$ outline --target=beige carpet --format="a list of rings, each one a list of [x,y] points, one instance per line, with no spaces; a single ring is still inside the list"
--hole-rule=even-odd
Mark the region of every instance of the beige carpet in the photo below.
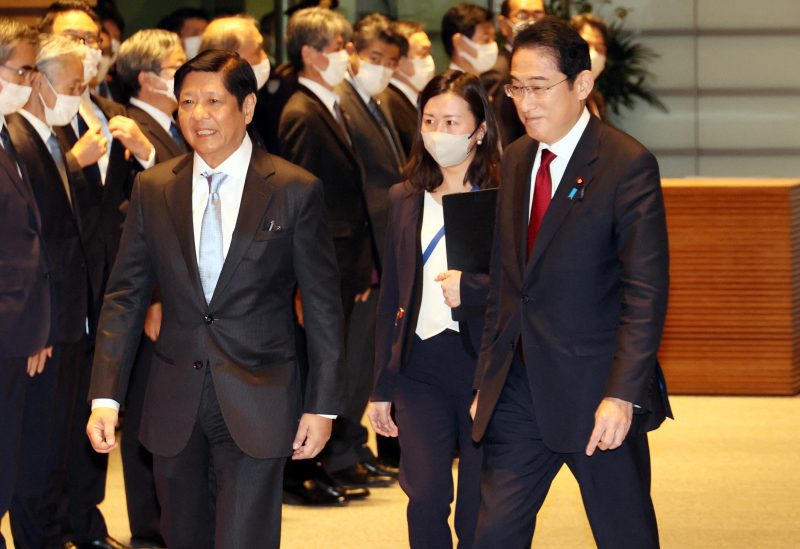
[[[748,549],[779,548],[794,549],[800,545],[800,398],[673,397],[672,402],[678,420],[667,424],[651,436],[653,471],[653,496],[658,516],[663,547],[675,549],[706,548],[737,548]],[[348,508],[315,510],[284,506],[283,547],[289,549],[394,549],[407,547],[405,528],[405,496],[398,487],[376,490],[368,501],[352,504]],[[533,547],[580,549],[594,546],[575,482],[566,468],[558,475],[541,513]],[[122,541],[129,538],[119,458],[117,453],[112,458],[107,497],[102,507],[113,535]],[[10,539],[6,517],[2,525],[3,534]]]

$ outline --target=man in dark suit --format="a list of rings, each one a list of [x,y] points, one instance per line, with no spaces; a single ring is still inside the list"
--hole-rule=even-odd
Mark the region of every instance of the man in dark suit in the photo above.
[[[52,285],[40,213],[23,164],[19,159],[8,133],[5,117],[24,105],[30,93],[36,64],[37,33],[22,23],[6,19],[0,19],[0,98],[0,229],[3,235],[3,244],[0,248],[0,390],[4,396],[0,400],[0,518],[9,510],[21,456],[20,451],[26,395],[30,376],[43,373],[50,352]],[[0,548],[6,549],[5,539],[0,533]]]
[[[179,68],[174,78],[182,133],[196,153],[179,157],[140,174],[133,193],[117,263],[111,275],[101,317],[91,391],[94,409],[86,430],[96,450],[107,453],[116,447],[114,428],[153,287],[159,283],[164,315],[148,385],[140,433],[141,442],[153,453],[157,492],[162,506],[161,530],[169,548],[279,547],[282,474],[287,455],[299,460],[316,456],[330,436],[331,418],[320,415],[341,412],[342,317],[334,252],[325,224],[321,183],[305,171],[254,147],[245,132],[255,106],[256,81],[251,67],[234,53],[209,49]],[[296,285],[303,291],[310,361],[302,392],[293,335],[292,298]]]
[[[53,125],[67,124],[75,114],[83,84],[83,48],[67,38],[50,34],[39,43],[36,56],[37,72],[31,81],[33,90],[23,110],[7,117],[9,134],[19,157],[26,167],[42,220],[42,230],[50,258],[54,300],[52,341],[53,356],[44,372],[29,382],[23,423],[25,435],[22,444],[23,460],[10,512],[15,545],[21,548],[51,546],[60,542],[60,527],[65,518],[60,512],[58,497],[63,493],[67,475],[67,455],[71,422],[75,408],[75,392],[85,363],[87,318],[89,301],[88,277],[80,230],[80,194],[75,191],[66,174],[64,147],[53,132]]]
[[[591,117],[584,104],[593,86],[587,45],[565,20],[546,18],[518,33],[512,58],[510,90],[528,134],[508,147],[503,161],[486,320],[475,383],[474,440],[483,440],[484,461],[476,547],[529,547],[537,513],[558,470],[565,462],[577,478],[596,543],[602,548],[649,548],[658,546],[657,523],[650,495],[650,467],[647,432],[659,426],[670,410],[657,355],[666,312],[668,281],[668,249],[664,208],[656,159],[639,142]]]
[[[363,166],[348,129],[348,116],[335,89],[344,79],[349,63],[347,44],[352,33],[351,27],[341,14],[322,8],[307,8],[294,13],[287,28],[288,55],[298,72],[298,87],[283,109],[279,129],[282,157],[303,167],[321,179],[325,190],[326,216],[334,243],[341,280],[340,292],[346,326],[356,302],[368,297],[373,274],[374,260],[367,202],[365,196]],[[354,488],[363,497],[369,474],[360,465],[360,457],[353,451],[341,452],[339,441],[343,440],[342,422],[336,422],[331,444],[324,454],[325,467],[339,485]],[[292,472],[291,478],[298,480],[299,473]],[[327,479],[318,479],[317,483],[324,483]]]

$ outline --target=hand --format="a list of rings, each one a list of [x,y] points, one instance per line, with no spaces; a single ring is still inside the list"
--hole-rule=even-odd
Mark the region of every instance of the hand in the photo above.
[[[461,305],[460,294],[460,287],[461,271],[455,270],[449,270],[437,275],[434,281],[441,282],[441,286],[445,300],[446,305],[452,308],[455,308]]]
[[[118,445],[115,436],[115,430],[118,420],[118,411],[112,408],[98,407],[93,410],[87,424],[86,432],[95,451],[99,453],[109,453],[115,449]]]
[[[616,398],[607,397],[602,400],[595,413],[595,425],[586,449],[586,456],[592,456],[596,448],[604,451],[618,448],[624,440],[631,426],[633,411],[633,403]]]
[[[144,332],[148,338],[155,342],[159,336],[162,317],[162,305],[159,301],[150,305],[147,311],[144,326]]]
[[[474,421],[478,405],[479,394],[480,392],[478,389],[475,393],[475,395],[469,411],[470,416],[472,419]]]
[[[362,302],[367,302],[371,293],[372,289],[373,288],[369,287],[366,290],[360,293],[355,296],[354,301],[355,303]]]
[[[295,460],[312,458],[319,454],[324,447],[331,435],[333,420],[313,413],[304,413],[301,417],[296,435],[293,444],[293,450],[292,459]]]
[[[300,327],[304,328],[304,316],[302,306],[302,301],[301,292],[299,288],[295,291],[294,302],[295,312],[297,319],[297,321]]]
[[[119,115],[109,119],[108,126],[113,138],[118,140],[140,160],[144,162],[148,160],[153,147],[151,143],[143,133],[134,120]]]
[[[47,358],[52,357],[52,346],[41,349],[40,351],[34,353],[28,357],[26,371],[29,376],[33,377],[37,374],[42,374],[45,364]]]
[[[367,414],[370,422],[374,430],[380,435],[390,437],[398,437],[398,430],[397,426],[391,417],[391,402],[370,402],[368,408]]]
[[[75,144],[71,150],[81,168],[94,164],[105,154],[108,142],[102,133],[100,125],[96,125],[89,128],[79,140]]]

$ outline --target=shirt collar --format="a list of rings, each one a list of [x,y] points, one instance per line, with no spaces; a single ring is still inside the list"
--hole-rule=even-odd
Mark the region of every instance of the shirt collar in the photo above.
[[[298,77],[298,83],[306,87],[320,100],[333,115],[334,111],[334,103],[339,102],[339,97],[336,93],[322,85],[312,80],[305,77]]]
[[[130,100],[130,104],[135,106],[144,111],[154,119],[165,131],[169,132],[170,127],[173,123],[173,119],[168,115],[159,109],[148,103],[138,98],[132,97]]]
[[[219,172],[239,181],[245,181],[252,154],[253,144],[246,132],[242,143],[238,149],[233,153],[215,169],[210,168],[197,152],[194,153],[193,164],[193,182],[197,181],[203,173],[214,173]]]
[[[25,109],[21,109],[19,112],[33,127],[39,135],[45,144],[48,140],[53,133],[52,127]]]
[[[590,120],[591,116],[587,108],[585,106],[583,111],[579,118],[567,134],[558,141],[552,144],[540,143],[539,149],[548,148],[560,159],[569,161],[576,147]]]
[[[417,104],[419,94],[407,84],[395,78],[390,79],[390,83],[400,90],[409,100],[415,107]]]
[[[348,71],[345,77],[348,82],[352,85],[359,95],[364,103],[368,104],[372,98],[370,95],[365,92],[359,84],[357,79]]]

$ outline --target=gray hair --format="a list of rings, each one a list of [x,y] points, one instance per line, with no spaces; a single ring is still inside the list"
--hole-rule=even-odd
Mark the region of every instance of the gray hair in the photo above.
[[[181,47],[180,37],[175,33],[160,29],[144,29],[133,34],[121,44],[116,62],[117,73],[123,85],[132,96],[137,96],[141,88],[138,79],[139,72],[153,72],[157,74],[161,72],[163,59],[177,48]]]
[[[86,46],[64,36],[51,34],[41,34],[36,56],[36,63],[38,69],[50,77],[49,71],[52,64],[60,62],[64,57],[75,56],[82,62],[87,50]]]
[[[0,18],[0,64],[5,64],[12,55],[17,45],[23,42],[27,42],[35,46],[38,44],[38,33],[28,26],[20,22],[6,18]]]
[[[203,51],[211,49],[216,49],[236,52],[243,46],[243,33],[240,32],[242,26],[251,25],[258,32],[258,23],[254,18],[246,15],[235,15],[215,19],[207,26],[202,36],[202,40],[199,51]]]
[[[307,44],[320,52],[328,46],[337,34],[341,34],[344,41],[349,42],[352,35],[352,27],[341,13],[324,8],[314,7],[300,10],[294,13],[289,20],[286,32],[287,48],[289,59],[297,71],[304,69],[302,58],[302,47]]]

